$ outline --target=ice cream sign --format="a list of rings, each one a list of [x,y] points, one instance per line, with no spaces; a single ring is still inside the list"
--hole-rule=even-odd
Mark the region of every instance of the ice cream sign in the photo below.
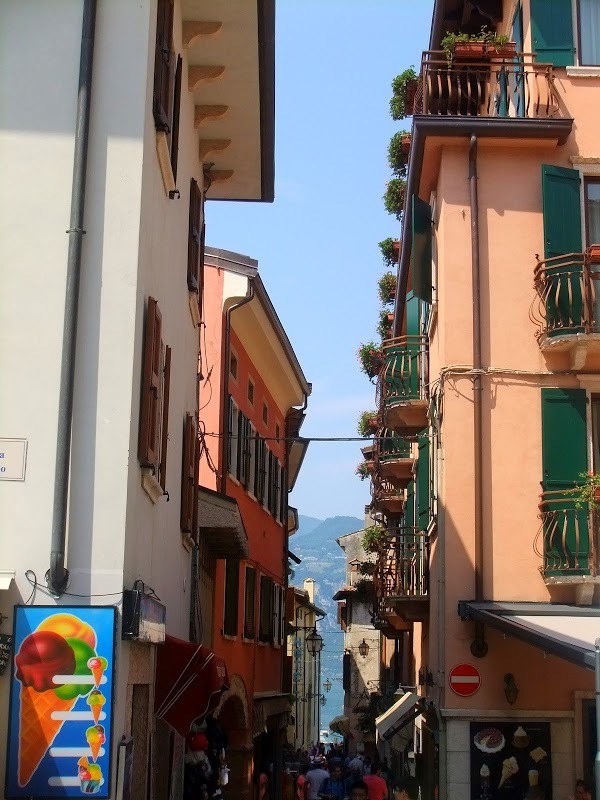
[[[6,792],[8,798],[32,797],[49,798],[94,795],[98,798],[109,798],[110,792],[111,730],[116,612],[115,607],[56,607],[29,606],[16,608],[10,706]]]

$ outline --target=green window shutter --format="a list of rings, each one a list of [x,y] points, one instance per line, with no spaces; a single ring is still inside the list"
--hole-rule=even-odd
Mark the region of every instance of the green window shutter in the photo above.
[[[410,481],[406,490],[406,498],[404,516],[404,526],[410,528],[415,526],[415,481]]]
[[[555,66],[562,67],[573,65],[574,61],[574,50],[572,16],[572,0],[530,0],[530,6],[533,50],[537,55],[537,61],[543,63],[550,63]]]
[[[408,336],[418,336],[420,333],[420,301],[414,294],[414,292],[410,291],[407,293],[406,308],[406,332]]]
[[[545,258],[549,258],[567,253],[582,251],[580,188],[580,174],[577,170],[542,164],[542,186],[544,229],[544,250]]]
[[[544,491],[557,491],[571,488],[580,481],[579,473],[587,471],[587,436],[586,413],[586,392],[582,389],[556,389],[542,389],[542,439],[543,487]]]
[[[430,205],[416,195],[412,195],[412,249],[413,291],[415,296],[428,303],[432,302],[432,217]]]
[[[429,451],[430,447],[429,436],[429,430],[428,429],[419,437],[418,453],[417,476],[416,484],[417,488],[417,527],[421,530],[427,530],[430,514],[430,472]]]

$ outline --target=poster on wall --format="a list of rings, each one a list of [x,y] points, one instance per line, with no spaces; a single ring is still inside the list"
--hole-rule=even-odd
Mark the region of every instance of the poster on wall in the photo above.
[[[116,607],[19,606],[15,608],[14,645],[12,664],[6,784],[6,798],[38,797],[43,798],[79,797],[89,794],[101,799],[110,797],[111,744],[116,615]]]
[[[546,797],[552,797],[551,750],[550,722],[512,720],[500,722],[472,722],[470,726],[471,800],[522,800],[530,786],[539,785],[544,791]]]

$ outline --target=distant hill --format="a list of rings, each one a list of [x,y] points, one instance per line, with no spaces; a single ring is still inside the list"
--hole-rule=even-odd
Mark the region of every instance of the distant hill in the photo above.
[[[298,531],[294,535],[294,541],[299,537],[301,537],[315,529],[318,526],[323,523],[323,520],[302,515],[299,515],[299,527]]]

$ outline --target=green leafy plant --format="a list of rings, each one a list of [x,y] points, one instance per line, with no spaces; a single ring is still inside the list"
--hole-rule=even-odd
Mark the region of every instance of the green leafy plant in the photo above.
[[[368,462],[362,461],[356,466],[355,474],[360,477],[361,481],[370,478],[371,472],[371,468]]]
[[[382,309],[379,314],[379,320],[377,328],[377,331],[382,340],[385,340],[391,338],[392,330],[392,320],[389,318],[394,316],[386,309]]]
[[[397,260],[395,251],[399,248],[399,240],[388,237],[377,244],[380,250],[385,264],[388,266],[394,266]]]
[[[396,290],[396,275],[392,272],[387,272],[382,275],[378,281],[378,291],[380,300],[384,304],[389,304],[394,302]]]
[[[382,364],[383,354],[382,356],[381,346],[372,341],[359,345],[357,353],[361,371],[365,373],[370,379],[377,375]]]
[[[412,114],[412,110],[411,104],[414,100],[414,92],[416,91],[417,75],[413,66],[412,66],[394,78],[391,85],[392,89],[392,97],[390,101],[390,113],[393,120],[400,120]]]
[[[377,411],[363,411],[358,419],[357,430],[360,436],[367,437],[373,435],[377,427]]]
[[[375,562],[371,561],[364,561],[358,566],[358,570],[359,574],[366,576],[373,576],[375,572],[376,568]]]
[[[582,472],[579,476],[583,481],[572,489],[566,491],[566,493],[572,495],[576,498],[575,504],[578,509],[584,508],[587,505],[590,511],[594,511],[600,506],[600,502],[597,495],[600,495],[600,473],[586,472]]]
[[[477,34],[458,33],[454,33],[447,31],[445,36],[441,41],[441,47],[445,51],[448,62],[452,61],[455,49],[457,44],[473,42],[477,42],[485,44],[491,50],[506,45],[509,41],[509,37],[504,34],[498,34],[494,31],[488,31],[486,26],[482,26],[481,30]]]
[[[361,543],[364,550],[369,553],[375,553],[379,552],[386,542],[388,538],[388,533],[386,529],[379,525],[374,525],[366,528],[363,534],[362,541]]]
[[[356,591],[356,595],[360,598],[368,599],[373,596],[374,590],[374,584],[372,579],[367,577],[363,577],[357,581],[353,585]]]
[[[399,177],[406,177],[411,137],[411,133],[407,131],[401,131],[394,134],[391,139],[388,148],[388,163],[394,174]]]
[[[400,221],[404,204],[406,186],[406,182],[403,178],[395,177],[390,180],[386,185],[386,189],[383,198],[384,205],[388,213],[394,216]]]

